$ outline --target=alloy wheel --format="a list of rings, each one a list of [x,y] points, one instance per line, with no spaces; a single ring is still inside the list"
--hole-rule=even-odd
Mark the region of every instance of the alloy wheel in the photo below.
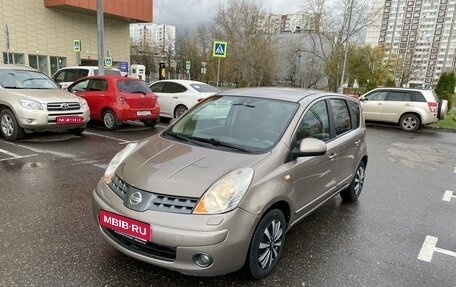
[[[364,167],[360,166],[356,172],[356,173],[354,181],[355,182],[354,189],[354,195],[357,197],[361,191],[363,187],[365,176],[365,172]]]
[[[8,136],[8,137],[12,135],[14,131],[13,122],[10,116],[6,114],[5,113],[1,119],[1,125],[2,131],[4,134],[4,135]]]
[[[261,269],[268,269],[273,263],[279,255],[279,251],[282,246],[282,236],[284,232],[283,228],[279,220],[273,220],[264,231],[263,236],[261,240],[259,245],[258,258],[258,262]]]

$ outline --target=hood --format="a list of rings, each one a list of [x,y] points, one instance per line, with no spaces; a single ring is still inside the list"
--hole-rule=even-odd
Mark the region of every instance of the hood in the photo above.
[[[16,90],[10,89],[7,94],[16,96],[19,98],[27,99],[37,101],[45,104],[51,102],[59,102],[66,101],[71,102],[69,101],[77,102],[78,98],[73,94],[65,90],[59,89],[20,89]]]
[[[161,194],[186,197],[194,197],[198,198],[214,183],[220,178],[229,172],[238,168],[247,167],[252,167],[257,163],[267,157],[270,153],[262,154],[245,154],[202,147],[194,146],[165,139],[156,135],[140,146],[136,151],[129,155],[117,169],[116,174],[129,184],[139,189]]]

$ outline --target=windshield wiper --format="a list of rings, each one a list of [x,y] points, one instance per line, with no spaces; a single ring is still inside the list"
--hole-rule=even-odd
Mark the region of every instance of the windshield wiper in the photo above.
[[[186,136],[181,133],[177,133],[169,131],[165,134],[180,140],[182,141],[189,142],[190,142],[194,143],[200,146],[202,146],[201,145],[200,141],[194,139],[188,136]]]
[[[219,146],[237,150],[240,151],[248,153],[251,153],[251,150],[245,148],[241,146],[224,142],[221,141],[217,138],[208,138],[210,139],[204,138],[191,138],[194,140],[209,143],[215,146]]]
[[[9,89],[23,89],[25,88],[14,86],[5,86],[2,88]]]

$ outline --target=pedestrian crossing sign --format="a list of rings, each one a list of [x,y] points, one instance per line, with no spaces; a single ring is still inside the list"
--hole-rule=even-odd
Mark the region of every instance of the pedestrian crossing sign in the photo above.
[[[213,50],[213,57],[219,57],[224,58],[226,57],[227,43],[228,42],[214,41]]]
[[[113,66],[112,65],[112,57],[105,57],[104,60],[104,66],[109,67]]]

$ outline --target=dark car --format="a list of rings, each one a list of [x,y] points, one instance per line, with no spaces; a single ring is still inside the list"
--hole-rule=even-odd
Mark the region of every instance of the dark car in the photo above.
[[[90,107],[91,119],[96,120],[100,120],[107,129],[113,130],[119,127],[123,122],[130,121],[141,121],[147,126],[151,127],[155,126],[159,118],[160,111],[156,95],[151,90],[144,81],[137,79],[118,76],[93,76],[78,80],[68,87],[69,91],[85,99]]]

